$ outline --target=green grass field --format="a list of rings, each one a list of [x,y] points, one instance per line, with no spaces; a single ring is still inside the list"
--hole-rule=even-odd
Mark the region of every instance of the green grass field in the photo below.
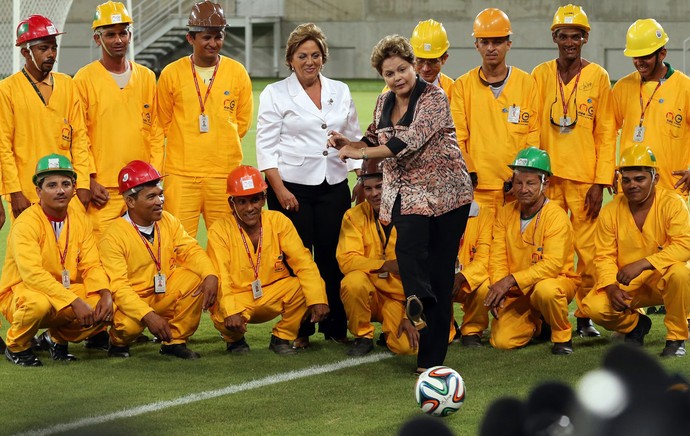
[[[272,435],[394,435],[405,420],[421,413],[415,403],[413,389],[416,379],[410,373],[416,366],[414,356],[390,357],[386,355],[378,362],[366,363],[316,375],[307,375],[327,365],[358,363],[347,358],[345,346],[323,341],[321,334],[314,337],[312,348],[292,357],[278,357],[267,349],[272,323],[251,326],[246,337],[253,351],[245,356],[230,356],[208,317],[204,315],[199,329],[189,346],[203,355],[201,360],[189,362],[161,356],[153,343],[133,345],[131,359],[108,359],[104,353],[84,349],[83,344],[74,344],[69,348],[81,361],[65,364],[51,361],[47,353],[41,353],[43,368],[20,368],[0,360],[0,435],[42,430],[38,434],[73,434],[128,435],[151,434],[182,435],[195,434]],[[467,387],[466,401],[460,412],[443,420],[458,435],[475,435],[487,406],[496,398],[507,395],[524,398],[537,383],[547,380],[559,380],[574,386],[582,375],[599,365],[611,342],[610,334],[606,333],[599,340],[574,339],[575,353],[570,356],[551,356],[549,344],[536,345],[513,351],[494,350],[487,346],[480,349],[463,348],[456,344],[450,346],[446,364],[461,372]],[[363,129],[368,125],[381,82],[353,81],[351,85]],[[654,325],[644,348],[656,355],[664,346],[663,317],[652,315]],[[667,370],[690,376],[686,358],[662,361]],[[245,163],[255,165],[254,145],[255,129],[244,139]],[[279,376],[305,370],[301,378],[276,383]],[[0,233],[0,241],[6,241],[8,225]],[[261,90],[267,81],[256,81],[255,89]],[[205,246],[206,234],[202,229],[199,241]],[[5,336],[7,324],[4,320],[0,333]],[[4,257],[5,244],[0,244],[0,256]],[[378,346],[375,355],[386,352]]]

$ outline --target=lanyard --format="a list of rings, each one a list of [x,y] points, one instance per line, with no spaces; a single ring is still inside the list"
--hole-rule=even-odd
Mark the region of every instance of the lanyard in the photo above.
[[[261,258],[262,245],[263,235],[263,225],[260,226],[260,231],[259,242],[257,252],[257,262],[258,263],[254,264],[247,242],[241,227],[237,222],[238,227],[249,261],[254,272],[254,280],[258,279],[259,275],[259,269]]]
[[[60,259],[63,270],[65,270],[65,261],[67,257],[68,248],[69,244],[69,230],[70,226],[68,217],[65,218],[66,226],[66,240],[64,250],[60,251],[59,243],[59,239],[57,234],[55,234],[56,239],[56,243],[59,255],[60,255]]]
[[[201,111],[202,116],[205,112],[205,104],[209,95],[214,82],[215,77],[217,72],[220,61],[220,58],[216,64],[204,98],[202,102],[200,89],[195,69],[193,59],[191,54],[190,59],[192,73],[197,93]]]
[[[156,258],[147,239],[143,236],[139,229],[133,221],[130,221],[135,230],[140,237],[144,244],[159,273],[161,272],[161,264],[162,260],[161,253],[161,236],[159,227],[157,223],[154,223],[154,235],[157,235],[158,245],[157,250],[158,258]]]
[[[663,80],[660,80],[655,88],[646,104],[643,104],[643,96],[642,94],[644,82],[641,79],[640,86],[640,103],[641,115],[639,123],[639,127],[642,127],[643,122],[646,111],[652,100],[655,94],[661,85]]]
[[[383,255],[385,258],[387,245],[388,244],[390,237],[390,233],[391,232],[387,233],[385,231],[378,220],[376,220],[376,222],[377,232],[381,241],[383,251]]]
[[[565,98],[563,88],[563,83],[557,67],[556,69],[557,81],[561,97],[563,109],[563,117],[565,118],[567,117],[568,105],[570,100],[577,91],[577,87],[579,82],[582,69],[582,66],[578,71],[574,85],[574,86],[567,100]],[[575,99],[576,102],[576,96]]]
[[[25,70],[26,69],[22,69],[22,72],[27,79],[30,83],[37,94],[44,105],[46,105],[44,98],[41,93],[36,84],[31,78]]]

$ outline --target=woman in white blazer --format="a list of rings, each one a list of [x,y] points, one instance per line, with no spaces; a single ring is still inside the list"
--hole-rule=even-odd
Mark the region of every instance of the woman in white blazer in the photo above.
[[[268,209],[280,211],[292,220],[306,248],[313,250],[314,257],[326,286],[330,310],[330,317],[320,323],[319,329],[327,339],[346,341],[346,317],[340,297],[340,283],[342,276],[335,255],[343,214],[351,206],[347,172],[361,166],[360,161],[344,163],[339,160],[337,150],[327,147],[328,133],[333,129],[352,139],[362,138],[356,111],[348,85],[325,77],[320,73],[329,56],[326,39],[321,29],[312,23],[299,25],[290,35],[286,45],[286,64],[293,73],[284,80],[268,85],[260,96],[256,143],[258,168],[265,173],[269,185],[268,194]],[[314,332],[313,326],[304,325],[294,346],[303,347],[308,346],[308,336]]]

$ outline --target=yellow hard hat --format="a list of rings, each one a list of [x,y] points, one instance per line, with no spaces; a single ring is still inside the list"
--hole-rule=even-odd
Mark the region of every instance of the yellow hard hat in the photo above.
[[[487,38],[504,37],[512,34],[511,24],[507,15],[499,9],[495,8],[487,8],[480,12],[476,17],[473,26],[473,32],[472,36],[476,38]]]
[[[590,31],[590,27],[587,16],[582,7],[570,4],[559,7],[554,16],[551,28],[552,32],[558,28],[567,27],[575,27],[583,29],[588,32]]]
[[[431,19],[424,21],[420,21],[413,31],[410,41],[416,58],[433,59],[441,57],[449,49],[450,45],[445,28],[442,23]]]
[[[624,55],[628,57],[642,57],[653,53],[664,46],[670,39],[660,24],[654,19],[649,18],[647,19],[639,19],[629,27],[626,36],[626,43]]]
[[[108,2],[101,4],[97,6],[95,15],[93,20],[92,27],[94,30],[99,27],[117,24],[129,24],[134,23],[132,19],[123,3],[119,2],[108,1]]]
[[[618,167],[620,169],[631,167],[645,167],[656,168],[658,167],[656,158],[651,149],[645,145],[637,143],[627,148],[621,153],[620,160]]]

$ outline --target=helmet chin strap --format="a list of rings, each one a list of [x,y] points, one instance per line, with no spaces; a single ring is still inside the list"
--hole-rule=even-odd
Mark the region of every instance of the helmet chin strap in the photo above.
[[[654,187],[655,186],[654,179],[656,175],[656,170],[654,169],[652,169],[650,173],[652,177],[652,182],[650,185],[649,191],[645,198],[640,202],[641,204],[647,201],[648,197],[649,198]]]
[[[30,43],[27,43],[27,50],[29,51],[30,55],[31,61],[36,69],[37,70],[41,73],[42,73],[42,71],[38,66],[36,62],[35,58],[31,49],[31,47]]]

